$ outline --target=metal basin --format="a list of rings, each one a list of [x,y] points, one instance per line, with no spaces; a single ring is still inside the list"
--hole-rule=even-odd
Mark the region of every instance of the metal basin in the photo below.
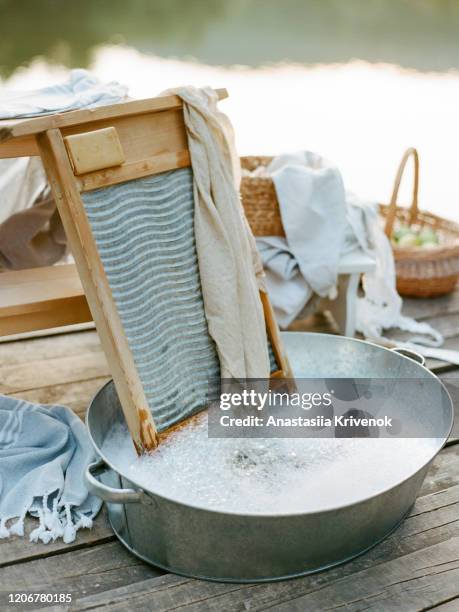
[[[134,554],[146,561],[174,573],[211,580],[235,582],[254,582],[278,580],[312,573],[343,562],[359,555],[386,537],[400,522],[412,506],[432,460],[447,439],[452,426],[453,412],[451,399],[440,381],[424,367],[407,357],[369,343],[347,338],[320,334],[288,333],[281,334],[296,377],[419,378],[435,386],[438,400],[434,403],[409,397],[402,407],[406,418],[418,419],[429,436],[436,439],[435,445],[429,440],[429,460],[421,462],[408,477],[379,492],[352,504],[344,505],[336,498],[336,507],[322,511],[291,514],[243,514],[215,511],[174,501],[142,487],[116,465],[116,456],[104,456],[102,449],[105,439],[112,427],[124,420],[114,385],[110,382],[97,393],[88,410],[87,426],[99,460],[88,468],[86,479],[88,488],[107,502],[110,522],[118,538]]]

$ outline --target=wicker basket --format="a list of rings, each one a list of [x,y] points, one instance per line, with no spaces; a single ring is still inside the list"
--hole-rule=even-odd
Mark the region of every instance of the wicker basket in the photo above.
[[[282,223],[279,206],[276,195],[274,184],[271,177],[243,176],[241,180],[241,198],[245,213],[253,233],[256,236],[285,236]],[[261,166],[268,166],[273,157],[261,156],[249,156],[247,157],[241,157],[241,168],[252,172],[257,168]]]
[[[440,236],[440,244],[428,250],[413,248],[404,248],[394,247],[397,279],[397,289],[401,295],[417,297],[430,297],[442,295],[451,292],[454,288],[459,275],[459,225],[451,221],[427,212],[418,211],[419,161],[418,152],[412,147],[405,152],[397,172],[390,204],[380,204],[381,215],[385,218],[385,231],[390,239],[396,219],[402,223],[419,227],[431,227]],[[243,176],[241,183],[241,196],[246,215],[255,236],[285,236],[280,211],[273,182],[271,177]],[[400,185],[407,162],[411,156],[414,161],[414,177],[412,203],[410,208],[401,207],[396,204]],[[261,156],[241,157],[241,167],[251,172],[260,166],[268,166],[273,157]]]
[[[385,220],[385,233],[390,239],[396,220],[407,225],[414,225],[418,228],[428,227],[433,229],[440,238],[440,244],[430,249],[393,247],[397,279],[397,290],[401,295],[415,297],[432,297],[442,295],[453,291],[459,275],[459,225],[451,221],[427,212],[418,211],[419,159],[416,149],[410,148],[405,152],[398,169],[395,180],[390,205],[380,205],[380,211]],[[401,207],[396,204],[400,185],[407,162],[412,156],[414,163],[414,176],[412,202],[410,208]]]

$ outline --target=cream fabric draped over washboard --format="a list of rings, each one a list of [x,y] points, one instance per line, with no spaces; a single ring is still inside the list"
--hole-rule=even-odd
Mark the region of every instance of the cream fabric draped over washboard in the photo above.
[[[266,330],[262,306],[259,295],[259,287],[263,285],[263,268],[239,199],[240,163],[235,149],[233,128],[227,116],[217,109],[217,93],[209,88],[198,89],[190,86],[174,89],[164,93],[174,93],[183,100],[185,122],[194,178],[195,220],[196,247],[203,293],[204,305],[210,335],[215,341],[220,361],[222,378],[268,378],[270,370]]]

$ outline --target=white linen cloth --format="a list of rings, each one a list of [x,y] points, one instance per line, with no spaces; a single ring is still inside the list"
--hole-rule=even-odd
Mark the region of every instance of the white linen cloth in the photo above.
[[[63,83],[29,91],[12,91],[2,88],[0,92],[0,119],[26,118],[55,113],[117,103],[127,96],[127,87],[115,82],[103,83],[96,77],[84,69],[75,69],[70,72],[68,81]]]
[[[297,153],[282,155],[273,159],[267,170],[274,182],[286,238],[276,237],[257,238],[257,244],[267,275],[267,288],[280,326],[286,328],[296,317],[314,293],[322,297],[335,297],[339,257],[343,247],[346,222],[346,210],[343,203],[345,197],[344,186],[340,173],[327,160],[312,152],[306,151]]]
[[[436,347],[443,345],[443,338],[441,334],[427,323],[417,322],[413,318],[402,315],[402,299],[396,289],[396,275],[394,259],[391,244],[380,226],[378,218],[378,207],[376,203],[364,203],[349,192],[347,196],[348,221],[349,225],[346,236],[346,246],[349,251],[359,247],[375,256],[376,266],[374,272],[364,274],[362,282],[365,296],[357,298],[356,329],[368,339],[382,344],[393,345],[392,341],[383,336],[383,330],[393,328],[416,334],[410,340],[411,347],[422,352],[420,345],[424,345]]]
[[[215,341],[219,358],[222,378],[268,378],[270,369],[266,329],[259,289],[263,287],[263,268],[239,198],[240,166],[235,147],[233,129],[227,117],[217,109],[218,98],[216,92],[209,88],[199,89],[189,86],[163,92],[177,94],[184,102],[184,117],[193,172],[195,209],[194,217],[196,246],[205,313],[210,335]]]
[[[364,274],[363,285],[365,295],[357,300],[356,327],[366,338],[385,344],[392,343],[382,335],[384,329],[395,328],[422,335],[413,337],[411,341],[439,347],[443,341],[442,336],[428,324],[418,322],[401,314],[402,300],[396,290],[395,267],[390,243],[378,223],[377,207],[376,203],[364,203],[345,191],[340,171],[319,155],[307,151],[275,157],[265,171],[274,181],[286,238],[272,237],[257,238],[257,245],[265,267],[267,288],[280,326],[285,329],[298,315],[313,295],[335,297],[339,256],[359,248],[372,255],[376,261],[376,271]]]
[[[27,514],[39,517],[39,526],[30,533],[30,541],[47,543],[60,537],[67,543],[74,541],[78,528],[91,528],[93,519],[101,507],[101,500],[89,494],[84,484],[83,475],[88,463],[94,459],[94,453],[84,424],[70,409],[63,406],[49,406],[34,404],[7,396],[0,396],[0,539],[13,535],[24,536],[24,520]]]
[[[45,215],[42,205],[39,211],[32,206],[42,200],[47,188],[47,179],[39,157],[0,159],[0,225],[15,214],[22,213],[12,224],[2,228],[0,239],[0,261],[5,267],[14,268],[34,267],[38,265],[50,265],[59,259],[65,251],[65,245],[56,242],[48,230],[48,225],[55,211],[55,207],[50,202]],[[116,82],[104,83],[84,69],[71,70],[68,80],[64,83],[30,91],[10,91],[4,88],[0,88],[0,119],[24,118],[117,103],[127,98],[127,87]],[[60,218],[56,216],[55,223],[60,225]],[[63,230],[59,227],[59,233],[64,237]],[[11,231],[15,233],[14,238],[10,238]],[[21,225],[24,229],[21,234]]]
[[[47,181],[44,169],[40,158],[38,157],[25,157],[5,159],[0,159],[0,224],[12,215],[28,208],[34,203],[46,187]]]

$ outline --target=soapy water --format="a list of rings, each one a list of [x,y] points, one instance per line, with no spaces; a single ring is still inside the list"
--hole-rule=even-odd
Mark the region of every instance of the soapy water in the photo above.
[[[409,477],[428,461],[439,447],[440,441],[435,439],[397,438],[366,439],[362,438],[314,438],[226,439],[208,438],[207,415],[203,414],[194,422],[170,434],[154,453],[137,458],[128,430],[120,424],[113,428],[103,444],[102,451],[113,465],[134,483],[161,496],[183,503],[211,510],[247,514],[289,514],[319,511],[353,503],[382,492]]]

